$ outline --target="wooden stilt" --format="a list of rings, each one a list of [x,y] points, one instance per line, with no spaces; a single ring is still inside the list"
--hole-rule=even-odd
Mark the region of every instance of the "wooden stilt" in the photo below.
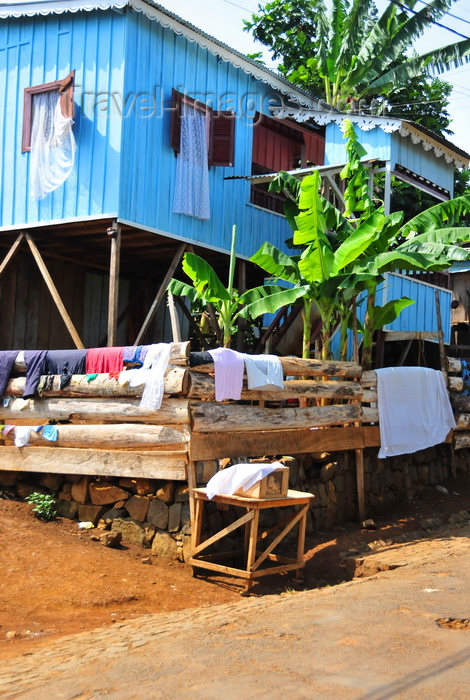
[[[436,289],[435,294],[435,299],[437,322],[438,328],[439,348],[441,371],[443,375],[446,386],[448,387],[448,377],[447,360],[445,350],[444,341],[444,337],[442,325],[442,320],[440,308],[440,302],[439,293]]]
[[[172,261],[156,295],[154,300],[141,328],[134,343],[135,346],[139,345],[152,320],[162,301],[167,290],[168,285],[186,249],[186,243],[179,246],[174,255]]]
[[[168,305],[170,316],[171,325],[172,331],[172,338],[173,342],[181,342],[181,332],[179,319],[176,310],[174,298],[172,293],[168,291]]]
[[[10,261],[14,256],[17,251],[23,240],[24,236],[23,232],[21,232],[9,250],[5,257],[0,266],[0,276],[2,275],[7,266]]]
[[[110,267],[109,276],[109,292],[108,315],[108,322],[107,345],[111,347],[116,346],[117,342],[117,326],[118,308],[119,286],[120,259],[121,239],[121,226],[115,221],[113,225],[107,232],[111,239]]]
[[[365,518],[365,500],[364,477],[364,463],[363,448],[355,449],[356,463],[356,477],[357,487],[358,509],[359,520],[362,522]]]
[[[24,235],[45,282],[49,290],[61,316],[77,348],[83,349],[84,345],[68,313],[41,255],[35,243],[29,233],[24,233]]]

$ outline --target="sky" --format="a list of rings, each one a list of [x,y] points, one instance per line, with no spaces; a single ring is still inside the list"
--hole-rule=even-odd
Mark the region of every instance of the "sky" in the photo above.
[[[262,51],[267,66],[275,70],[275,65],[270,61],[269,52],[261,45],[255,42],[248,33],[243,31],[243,19],[250,17],[251,13],[256,12],[259,4],[266,5],[266,0],[196,0],[157,0],[160,4],[201,29],[243,53]],[[470,63],[445,73],[440,77],[454,85],[448,110],[453,121],[449,127],[455,134],[448,139],[470,154]],[[470,38],[470,0],[457,0],[449,11],[454,17],[446,15],[440,20],[442,24]],[[415,49],[421,53],[458,41],[460,37],[445,29],[433,27],[416,44]],[[386,5],[385,0],[376,0],[380,11]]]

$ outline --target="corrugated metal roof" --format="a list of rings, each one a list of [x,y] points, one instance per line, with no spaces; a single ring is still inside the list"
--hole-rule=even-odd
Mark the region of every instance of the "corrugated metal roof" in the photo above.
[[[314,166],[286,171],[290,175],[292,175],[300,179],[316,171],[325,176],[328,175],[333,175],[341,171],[344,167],[345,163],[340,164],[331,164],[320,166]],[[280,173],[276,172],[257,175],[244,175],[228,176],[223,179],[228,180],[244,179],[250,181],[254,181],[259,184],[270,182]],[[377,158],[365,161],[361,161],[366,168],[374,164],[378,163]]]
[[[5,3],[0,8],[0,19],[16,17],[32,17],[37,15],[60,14],[68,12],[74,13],[84,11],[131,8],[136,11],[141,12],[150,18],[171,29],[177,34],[183,35],[190,41],[195,42],[223,60],[266,84],[304,106],[329,108],[324,101],[316,98],[302,89],[297,87],[284,78],[198,28],[152,0],[34,0],[22,1]]]

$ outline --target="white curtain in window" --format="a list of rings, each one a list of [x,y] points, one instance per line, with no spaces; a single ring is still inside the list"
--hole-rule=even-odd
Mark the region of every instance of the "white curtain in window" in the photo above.
[[[40,200],[63,184],[70,174],[74,164],[76,145],[72,130],[73,119],[63,116],[59,91],[48,91],[33,95],[32,104],[31,152],[30,157],[30,192],[33,199]]]
[[[200,111],[185,105],[181,121],[180,151],[177,156],[176,179],[173,206],[173,212],[195,217],[199,219],[210,219],[209,181],[208,166],[208,155],[206,125],[206,115]]]

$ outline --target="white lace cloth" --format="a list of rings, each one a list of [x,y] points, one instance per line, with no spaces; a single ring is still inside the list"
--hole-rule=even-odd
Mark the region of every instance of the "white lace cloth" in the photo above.
[[[73,122],[71,118],[63,116],[60,101],[60,94],[58,90],[54,90],[32,95],[32,119],[30,165],[30,193],[32,198],[36,200],[44,199],[48,194],[62,185],[69,176],[73,168],[75,158],[76,144],[72,130]]]
[[[210,213],[208,157],[206,115],[202,112],[183,104],[184,113],[181,117],[180,151],[177,156],[176,177],[173,207],[173,212],[183,214],[201,219],[210,219]]]
[[[208,482],[206,488],[206,492],[209,499],[212,499],[216,494],[225,495],[232,495],[240,489],[245,491],[276,469],[283,466],[279,461],[272,463],[241,463],[220,471],[215,474]]]

